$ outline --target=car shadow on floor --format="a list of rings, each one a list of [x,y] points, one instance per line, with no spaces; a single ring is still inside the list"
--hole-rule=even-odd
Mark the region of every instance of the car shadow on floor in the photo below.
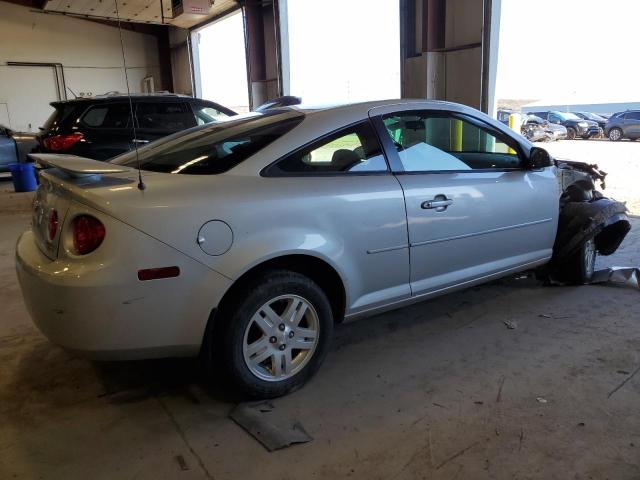
[[[153,397],[181,397],[192,403],[213,402],[231,405],[247,399],[235,393],[222,375],[206,378],[199,358],[146,360],[121,362],[93,362],[76,356],[52,344],[34,329],[25,333],[9,351],[18,364],[12,369],[9,364],[4,367],[11,370],[9,383],[4,383],[0,397],[0,414],[21,411],[27,414],[30,402],[36,402],[41,406],[63,407],[97,399],[113,404],[122,404],[140,402]],[[418,327],[427,335],[437,335],[466,327],[488,312],[496,298],[511,294],[514,290],[547,288],[533,278],[521,276],[501,280],[461,291],[361,320],[337,325],[332,350],[346,349],[375,337]]]

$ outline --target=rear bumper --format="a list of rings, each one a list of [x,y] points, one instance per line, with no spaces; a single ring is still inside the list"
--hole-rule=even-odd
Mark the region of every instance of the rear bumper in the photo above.
[[[16,270],[26,306],[35,324],[44,335],[54,343],[87,357],[103,360],[122,360],[196,355],[200,348],[208,316],[228,287],[230,280],[195,262],[176,257],[179,253],[160,243],[155,249],[165,249],[163,260],[181,266],[180,277],[142,282],[137,279],[135,266],[128,265],[116,264],[101,264],[97,266],[88,263],[74,264],[58,260],[51,260],[38,249],[33,232],[28,231],[19,238],[16,248]]]

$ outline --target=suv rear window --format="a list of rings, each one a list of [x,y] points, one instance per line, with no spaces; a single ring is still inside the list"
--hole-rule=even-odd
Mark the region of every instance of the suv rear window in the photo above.
[[[58,104],[53,104],[55,109],[48,118],[44,124],[42,128],[46,131],[50,131],[60,126],[60,123],[76,108],[71,104],[62,103]]]
[[[134,150],[112,159],[112,163],[136,168],[139,162],[140,168],[144,170],[168,173],[204,175],[217,174],[225,172],[242,162],[291,130],[303,120],[305,114],[289,111],[274,111],[261,115],[252,114],[246,117],[206,125],[171,135],[138,150],[138,159]]]

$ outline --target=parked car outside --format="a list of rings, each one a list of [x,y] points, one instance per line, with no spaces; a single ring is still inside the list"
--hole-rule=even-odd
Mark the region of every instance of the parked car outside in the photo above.
[[[113,94],[55,102],[51,103],[55,110],[46,122],[38,136],[40,152],[65,153],[101,160],[106,160],[132,149],[173,133],[199,125],[210,123],[235,115],[233,111],[213,102],[182,95],[162,93],[133,95]],[[132,105],[135,116],[135,139],[131,111]]]
[[[545,130],[544,126],[534,123],[530,123],[526,122],[521,125],[521,134],[528,140],[532,142],[548,142],[553,140],[553,135]]]
[[[8,172],[10,163],[23,163],[29,161],[27,154],[32,152],[37,146],[36,134],[24,132],[16,132],[7,127],[0,125],[0,172]]]
[[[514,113],[515,113],[513,110],[509,109],[498,109],[497,114],[497,120],[499,121],[505,125],[509,126],[509,117]]]
[[[604,130],[607,120],[608,119],[598,114],[593,113],[589,112],[572,112],[577,116],[585,120],[588,120],[596,122],[601,131],[599,136],[604,136]]]
[[[605,126],[604,133],[611,141],[618,141],[624,138],[634,141],[640,138],[640,110],[631,110],[623,112],[619,112],[611,116],[608,120]]]
[[[553,161],[549,154],[489,116],[463,105],[432,101],[390,100],[319,109],[291,107],[250,114],[174,134],[107,163],[66,155],[32,154],[39,164],[50,167],[41,171],[31,230],[21,236],[16,247],[17,273],[27,308],[38,327],[55,343],[94,358],[119,359],[201,355],[213,379],[222,370],[246,394],[256,397],[276,397],[300,386],[314,374],[329,349],[334,323],[371,315],[521,271],[542,268],[553,277],[569,283],[587,283],[593,273],[596,252],[606,255],[614,252],[630,228],[624,204],[602,197],[593,183],[605,177],[591,165]]]
[[[563,126],[558,124],[554,124],[547,121],[535,115],[524,115],[524,124],[533,124],[541,126],[545,131],[548,135],[549,141],[553,141],[562,140],[567,138],[567,129]]]
[[[538,112],[527,112],[548,121],[550,123],[564,126],[567,130],[567,139],[571,140],[579,137],[583,139],[586,139],[597,136],[600,132],[597,123],[589,120],[585,120],[572,113],[555,111],[542,111]]]

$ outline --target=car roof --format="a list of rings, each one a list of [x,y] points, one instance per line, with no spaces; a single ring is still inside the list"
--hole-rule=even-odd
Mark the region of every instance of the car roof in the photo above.
[[[321,104],[303,104],[286,107],[280,107],[281,110],[287,109],[298,110],[307,115],[330,111],[344,113],[366,116],[371,109],[379,107],[396,106],[409,106],[413,105],[420,106],[427,109],[431,107],[438,109],[442,109],[448,107],[457,111],[465,111],[469,113],[474,113],[475,109],[456,103],[438,100],[414,99],[389,99],[382,100],[347,103]]]
[[[108,93],[100,95],[85,97],[79,97],[72,99],[63,100],[52,102],[52,105],[67,104],[79,102],[96,102],[114,100],[127,100],[130,98],[135,100],[144,99],[152,99],[156,100],[165,99],[175,99],[179,98],[190,99],[194,99],[194,97],[187,95],[164,92],[146,93],[136,93],[130,94],[118,92],[108,92]]]

